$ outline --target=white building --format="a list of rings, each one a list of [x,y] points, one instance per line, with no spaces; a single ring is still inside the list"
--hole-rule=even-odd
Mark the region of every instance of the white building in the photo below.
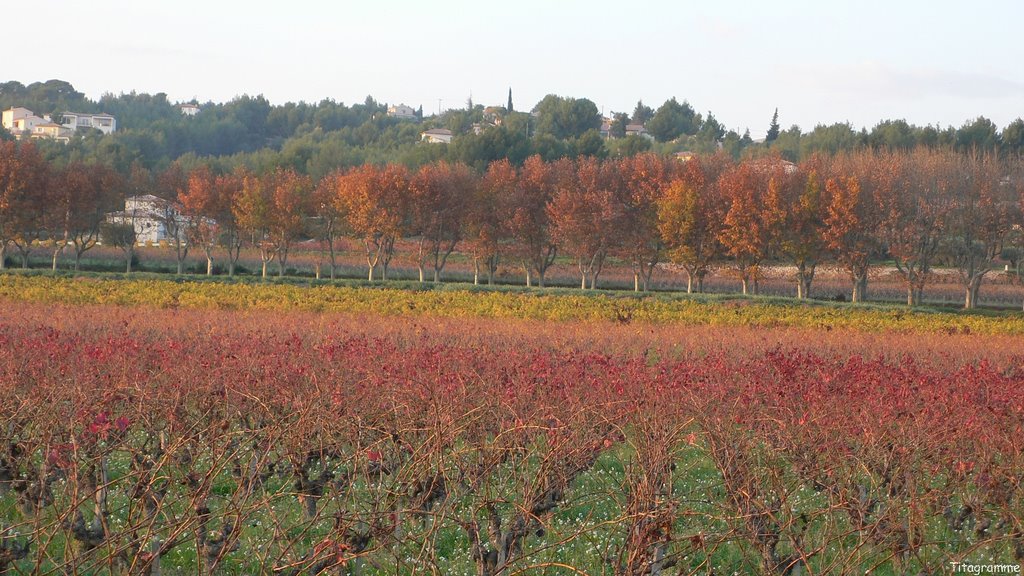
[[[188,104],[181,104],[179,107],[183,115],[192,117],[199,113],[200,109],[198,105],[194,104],[186,103]]]
[[[649,134],[644,125],[640,124],[628,124],[625,129],[625,136],[639,136],[647,138],[653,141],[654,137],[650,134]]]
[[[412,107],[402,104],[398,105],[394,105],[389,107],[387,112],[388,116],[400,119],[416,119],[416,112]]]
[[[116,130],[116,120],[113,116],[106,114],[86,114],[70,112],[63,113],[63,126],[74,131],[83,128],[94,128],[99,130],[105,134],[110,134]]]
[[[48,114],[41,117],[36,115],[29,109],[18,107],[13,107],[2,112],[2,126],[19,140],[25,137],[29,137],[37,139],[53,139],[65,143],[70,140],[71,130],[54,123]]]
[[[36,116],[31,110],[19,107],[13,107],[2,112],[2,126],[14,135],[19,138],[23,135],[32,133],[35,127],[49,122],[48,118]]]
[[[108,222],[116,224],[130,224],[134,226],[136,240],[139,244],[152,243],[157,243],[163,240],[174,240],[173,236],[169,233],[168,228],[177,228],[180,234],[184,233],[187,222],[174,205],[166,200],[152,195],[143,195],[126,198],[124,211],[108,213],[106,218]]]
[[[25,120],[27,118],[37,118],[32,111],[25,108],[17,107],[13,107],[2,112],[2,126],[4,128],[12,133],[20,129],[15,126],[17,126],[17,122]],[[42,121],[41,117],[39,120]]]
[[[450,129],[434,128],[421,133],[421,141],[429,143],[451,143],[453,135]]]

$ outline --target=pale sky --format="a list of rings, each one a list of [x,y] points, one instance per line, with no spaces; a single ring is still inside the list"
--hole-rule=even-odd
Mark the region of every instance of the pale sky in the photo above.
[[[699,113],[710,111],[728,127],[762,137],[777,106],[783,129],[797,123],[806,132],[816,125],[848,121],[856,128],[873,126],[881,119],[905,119],[913,124],[959,125],[982,114],[1001,127],[1024,114],[1024,43],[1018,30],[1024,18],[1023,0],[848,0],[652,1],[512,0],[269,1],[265,0],[34,0],[3,11],[5,53],[0,59],[0,79],[28,83],[55,78],[66,80],[95,100],[105,92],[165,92],[172,101],[227,101],[240,94],[262,94],[273,103],[329,98],[349,104],[362,102],[368,94],[382,102],[422,106],[427,114],[442,108],[463,107],[471,93],[476,104],[503,105],[511,86],[516,109],[529,109],[548,93],[592,99],[604,113],[632,111],[638,99],[655,108],[670,96],[689,101]]]

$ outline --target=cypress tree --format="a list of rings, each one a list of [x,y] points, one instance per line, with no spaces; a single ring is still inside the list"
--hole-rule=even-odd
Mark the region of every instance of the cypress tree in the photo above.
[[[776,108],[772,119],[770,127],[766,135],[765,142],[769,144],[777,139],[780,133],[780,127],[778,121],[778,109]]]

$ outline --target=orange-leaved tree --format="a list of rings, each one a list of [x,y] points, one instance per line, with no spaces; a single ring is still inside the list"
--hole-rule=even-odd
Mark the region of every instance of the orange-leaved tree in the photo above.
[[[752,162],[748,161],[733,167],[723,173],[719,181],[723,196],[727,200],[729,207],[724,219],[721,233],[719,237],[727,255],[733,258],[741,281],[743,294],[758,293],[759,264],[768,254],[770,239],[769,231],[764,218],[764,200],[775,169],[766,161]]]
[[[648,290],[652,274],[663,255],[665,245],[658,229],[658,200],[668,181],[680,171],[681,163],[671,162],[654,154],[640,154],[618,160],[616,168],[620,176],[619,185],[615,189],[617,202],[621,205],[620,234],[618,250],[632,265],[634,281],[634,291]]]
[[[460,240],[465,217],[478,180],[476,174],[464,164],[440,162],[422,166],[411,179],[409,186],[411,233],[418,238],[416,259],[420,282],[424,281],[424,268],[429,261],[433,269],[433,282],[441,281],[441,273],[448,259]]]
[[[554,194],[556,175],[561,168],[572,165],[564,162],[553,165],[546,162],[539,156],[534,155],[526,160],[518,175],[518,182],[509,201],[509,217],[507,221],[508,231],[512,239],[512,253],[522,264],[525,271],[527,288],[532,285],[533,274],[536,273],[538,285],[544,288],[547,271],[553,263],[558,251],[551,235],[549,216],[546,208]]]
[[[182,216],[186,224],[186,237],[189,244],[200,247],[204,252],[207,260],[207,275],[213,275],[213,251],[217,245],[220,232],[218,219],[220,199],[218,193],[217,178],[208,166],[203,165],[189,173],[185,187],[178,195]]]
[[[731,160],[723,154],[713,156],[704,156],[688,160],[679,173],[662,192],[658,201],[658,230],[667,247],[670,261],[682,267],[687,275],[687,293],[703,292],[703,282],[712,265],[722,252],[720,238],[727,207],[718,184],[719,175],[731,164]]]
[[[509,214],[510,199],[514,196],[518,178],[517,171],[506,158],[490,164],[479,185],[475,189],[464,223],[464,231],[465,245],[474,262],[474,284],[479,284],[481,262],[486,270],[488,285],[493,284],[494,278],[502,252],[506,246],[507,228],[506,224]]]
[[[4,268],[4,263],[7,247],[13,244],[20,253],[23,267],[28,267],[28,258],[34,240],[38,240],[42,231],[41,221],[46,205],[46,193],[49,177],[49,165],[32,142],[0,142],[0,269]]]
[[[862,302],[866,297],[870,260],[878,254],[880,247],[877,231],[881,218],[881,214],[870,191],[874,156],[871,152],[862,152],[854,154],[841,154],[834,158],[825,185],[827,198],[823,234],[826,245],[840,266],[846,270],[852,282],[852,302]],[[864,191],[865,183],[870,187]]]
[[[335,187],[334,201],[349,233],[355,236],[364,246],[368,268],[368,279],[372,282],[375,278],[375,270],[379,265],[382,271],[381,278],[386,280],[389,265],[394,253],[395,241],[401,235],[407,220],[409,174],[403,166],[389,165],[382,167],[364,165],[337,176],[333,183]]]
[[[622,217],[622,207],[616,200],[613,189],[616,170],[610,163],[606,164],[595,158],[580,158],[574,165],[574,170],[567,167],[561,170],[555,184],[555,192],[547,208],[552,238],[561,248],[575,259],[581,276],[581,288],[595,288],[607,254],[617,241]]]

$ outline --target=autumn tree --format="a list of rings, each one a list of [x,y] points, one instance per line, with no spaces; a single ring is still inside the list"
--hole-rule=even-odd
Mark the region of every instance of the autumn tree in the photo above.
[[[335,280],[336,270],[336,240],[339,234],[344,214],[338,209],[338,205],[335,201],[338,180],[341,176],[341,172],[335,171],[320,179],[313,191],[311,199],[311,213],[314,217],[311,223],[311,230],[320,243],[319,254],[316,266],[316,277],[320,280],[324,249],[328,250],[329,276],[331,280]]]
[[[182,213],[179,197],[186,192],[189,184],[188,177],[179,164],[174,163],[156,176],[154,195],[163,200],[157,204],[158,210],[156,217],[159,224],[163,226],[168,243],[175,253],[176,263],[176,274],[181,275],[184,271],[184,262],[187,257],[191,244],[188,237],[192,224]]]
[[[19,143],[13,142],[0,142],[0,269],[4,268],[7,246],[14,245],[20,253],[23,268],[27,268],[29,255],[34,240],[38,240],[43,230],[41,224],[46,204],[46,198],[49,176],[49,166],[32,142]]]
[[[215,217],[213,217],[218,235],[217,244],[224,249],[227,257],[229,278],[234,276],[236,266],[239,259],[244,238],[244,234],[236,215],[234,207],[244,188],[244,182],[248,173],[241,168],[232,173],[217,176],[214,183],[216,200],[213,204]]]
[[[404,167],[397,165],[389,165],[382,167],[365,165],[353,169],[335,178],[335,201],[338,211],[342,214],[348,231],[358,239],[364,247],[368,269],[368,279],[372,282],[375,276],[375,270],[379,265],[382,270],[381,278],[386,280],[389,265],[394,253],[396,239],[400,236],[406,222],[409,175]]]
[[[771,163],[746,161],[728,170],[720,177],[719,184],[729,207],[724,218],[720,239],[726,254],[734,260],[741,281],[743,294],[758,293],[759,264],[768,255],[770,236],[763,210],[765,196],[775,170]]]
[[[272,212],[270,217],[269,238],[277,253],[277,258],[279,277],[283,277],[291,247],[306,231],[306,218],[309,211],[308,207],[311,195],[312,184],[308,176],[299,174],[292,169],[276,171],[271,179],[273,189],[270,197]]]
[[[993,153],[974,153],[958,159],[958,173],[957,186],[952,190],[947,233],[945,237],[945,249],[951,262],[957,271],[965,291],[965,309],[976,308],[979,292],[984,278],[993,268],[995,260],[1003,253],[1004,247],[1015,225],[1020,226],[1020,209],[1017,203],[1018,193],[1013,179],[1007,177],[1009,170],[1006,162],[1002,161]]]
[[[465,165],[441,162],[421,167],[411,179],[409,187],[411,222],[411,231],[417,239],[417,264],[420,282],[424,281],[424,269],[428,261],[433,269],[433,282],[440,282],[443,268],[460,240],[465,216],[477,182],[477,176]]]
[[[614,168],[593,158],[581,158],[575,165],[575,170],[567,169],[561,171],[555,185],[555,192],[547,208],[552,237],[564,251],[575,259],[581,276],[581,288],[595,288],[606,257],[616,241],[622,216],[621,206],[617,203],[612,187],[612,179],[616,176]]]
[[[870,260],[879,253],[880,245],[877,234],[881,213],[871,192],[875,186],[872,175],[876,156],[869,151],[852,154],[841,154],[834,159],[825,185],[827,198],[823,235],[826,245],[840,266],[846,270],[852,282],[852,302],[863,302],[866,298]]]
[[[875,202],[883,211],[878,233],[907,288],[907,305],[918,305],[921,301],[924,287],[936,258],[944,236],[952,190],[957,186],[956,157],[949,153],[936,152],[920,149],[910,153],[891,153],[881,155],[875,165]]]
[[[187,242],[202,249],[207,259],[207,275],[213,275],[213,253],[218,244],[221,231],[218,220],[222,211],[221,204],[224,200],[220,195],[216,177],[208,166],[202,166],[188,174],[186,187],[178,196],[181,208],[181,215],[187,225],[185,232]]]
[[[825,210],[825,194],[822,175],[825,158],[817,157],[803,164],[799,170],[775,175],[765,202],[765,217],[775,251],[781,256],[789,260],[796,269],[795,275],[798,299],[810,298],[812,284],[818,264],[828,255],[823,235]]]
[[[644,154],[620,159],[614,169],[619,176],[614,192],[621,211],[618,250],[631,264],[634,278],[634,291],[648,290],[652,274],[663,256],[664,243],[658,229],[658,198],[678,166],[677,162],[669,163],[663,158],[653,154]]]
[[[466,251],[472,256],[474,264],[474,284],[479,284],[481,262],[485,266],[488,284],[492,286],[506,235],[506,223],[509,201],[514,195],[518,177],[516,170],[507,159],[490,163],[487,171],[475,191],[467,211],[464,234]]]
[[[123,182],[121,177],[109,167],[95,164],[84,164],[80,162],[72,162],[56,175],[51,183],[47,209],[44,218],[44,226],[54,245],[52,268],[56,271],[58,255],[70,245],[74,249],[74,270],[78,272],[83,254],[94,247],[100,239],[100,229],[108,212],[115,210],[123,197]]]
[[[514,255],[523,265],[527,287],[531,286],[535,273],[539,287],[544,287],[547,271],[553,263],[557,253],[557,247],[552,238],[549,217],[546,207],[554,195],[556,175],[563,167],[571,168],[571,164],[563,162],[553,165],[547,163],[539,156],[532,156],[526,160],[518,175],[518,182],[509,200],[509,216],[507,221],[508,231],[513,241],[511,248]]]
[[[661,237],[668,249],[668,257],[672,262],[681,266],[687,274],[687,292],[703,292],[703,282],[711,267],[722,251],[720,238],[727,207],[718,184],[719,175],[731,164],[725,154],[708,157],[699,157],[687,161],[681,171],[667,186],[658,199],[658,229]]]
[[[268,178],[263,178],[251,173],[244,173],[241,178],[241,186],[240,193],[233,199],[232,212],[238,224],[239,229],[244,233],[251,245],[258,249],[261,257],[261,278],[267,278],[267,266],[277,255],[277,248],[271,237],[271,228],[274,209],[273,202],[273,185]]]

